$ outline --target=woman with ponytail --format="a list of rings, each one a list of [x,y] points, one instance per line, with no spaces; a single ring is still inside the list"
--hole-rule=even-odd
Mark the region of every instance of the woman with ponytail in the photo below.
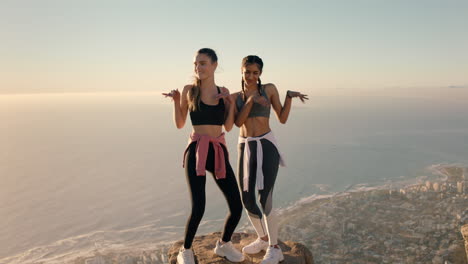
[[[184,243],[179,252],[177,259],[178,264],[195,264],[194,254],[191,248],[193,240],[205,210],[206,196],[205,197],[206,170],[212,174],[216,183],[226,198],[229,209],[222,236],[217,242],[214,251],[217,255],[224,257],[233,262],[240,262],[244,260],[243,254],[232,245],[231,237],[241,217],[242,211],[242,204],[236,179],[230,164],[222,126],[228,131],[232,129],[234,122],[234,105],[229,94],[229,90],[223,87],[218,87],[215,83],[214,75],[217,65],[217,55],[212,49],[205,48],[198,50],[194,61],[195,81],[193,85],[186,85],[181,93],[177,90],[173,90],[169,93],[162,93],[167,97],[172,97],[174,104],[174,120],[177,128],[183,128],[189,111],[193,129],[189,139],[189,143],[184,154],[184,163],[186,178],[190,193],[192,207],[191,214],[187,222],[186,227]]]
[[[263,68],[263,60],[257,56],[249,55],[242,60],[242,91],[232,95],[232,100],[236,103],[235,116],[235,123],[240,129],[238,149],[238,171],[239,181],[242,192],[242,201],[252,224],[258,236],[257,240],[246,246],[241,250],[246,254],[256,254],[263,250],[266,251],[262,264],[276,264],[284,259],[282,252],[278,245],[277,238],[278,229],[276,216],[272,206],[272,193],[278,171],[279,165],[284,166],[283,158],[279,152],[277,144],[269,125],[270,108],[273,108],[280,123],[285,124],[289,115],[293,98],[297,97],[303,102],[308,99],[307,95],[292,91],[287,91],[284,104],[281,104],[278,91],[274,84],[262,84],[260,78]],[[256,204],[256,190],[258,192],[261,208]]]

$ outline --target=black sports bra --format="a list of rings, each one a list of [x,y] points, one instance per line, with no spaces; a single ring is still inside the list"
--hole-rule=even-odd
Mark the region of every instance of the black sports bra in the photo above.
[[[225,118],[225,107],[223,98],[219,100],[217,105],[206,105],[200,98],[200,103],[197,111],[190,111],[190,118],[193,125],[223,125]],[[221,88],[217,87],[218,93],[221,93],[220,89]]]

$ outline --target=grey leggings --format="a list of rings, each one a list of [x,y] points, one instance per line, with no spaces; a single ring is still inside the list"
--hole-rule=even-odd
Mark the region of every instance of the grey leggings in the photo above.
[[[277,244],[277,221],[272,209],[272,194],[279,167],[280,155],[275,145],[265,138],[260,140],[263,150],[263,163],[264,185],[264,189],[258,191],[261,210],[256,201],[256,182],[257,156],[254,154],[250,156],[250,163],[249,172],[250,176],[249,181],[248,192],[242,191],[242,201],[244,206],[248,213],[249,218],[253,225],[258,235],[262,237],[269,235],[271,245]],[[243,178],[244,174],[243,167],[244,158],[243,155],[245,146],[245,142],[238,145],[238,174],[240,186],[240,189],[243,190]],[[248,141],[251,153],[257,153],[257,141]],[[263,220],[263,214],[265,217],[265,224]]]

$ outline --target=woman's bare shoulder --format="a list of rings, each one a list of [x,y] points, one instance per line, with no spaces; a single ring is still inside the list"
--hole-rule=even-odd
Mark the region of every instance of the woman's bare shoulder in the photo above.
[[[278,92],[276,86],[272,83],[266,83],[268,84],[264,84],[263,86],[266,93],[269,97],[272,95],[277,93]]]
[[[275,85],[272,83],[265,83],[267,84],[263,84],[265,90],[277,89]]]

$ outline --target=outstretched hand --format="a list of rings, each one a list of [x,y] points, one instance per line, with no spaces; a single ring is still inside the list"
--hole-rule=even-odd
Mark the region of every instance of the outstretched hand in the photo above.
[[[171,90],[171,92],[167,93],[162,93],[162,95],[166,96],[164,97],[168,97],[172,98],[172,100],[176,101],[180,100],[180,93],[178,89],[174,89],[176,90]]]
[[[288,91],[287,93],[287,97],[288,96],[292,98],[297,97],[304,103],[305,103],[305,100],[309,100],[308,95],[302,94],[299,92],[292,91]]]

